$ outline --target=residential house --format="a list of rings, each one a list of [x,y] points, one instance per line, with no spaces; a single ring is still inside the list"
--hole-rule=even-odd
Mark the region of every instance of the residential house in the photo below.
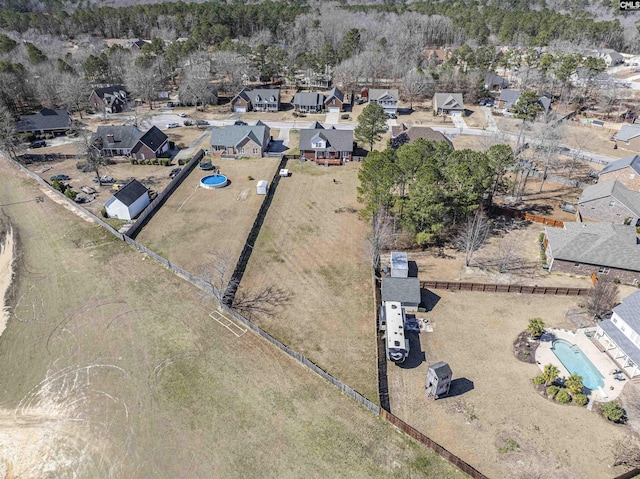
[[[484,82],[484,86],[485,90],[493,91],[496,90],[501,90],[507,88],[509,83],[506,79],[499,75],[492,73],[494,72],[489,72],[485,75]]]
[[[334,127],[325,129],[317,122],[309,129],[300,130],[299,149],[300,147],[301,157],[309,161],[314,161],[319,165],[339,165],[352,160],[354,147],[353,134],[353,130],[339,130]]]
[[[453,142],[442,133],[425,126],[414,126],[408,127],[404,123],[392,126],[391,131],[391,146],[396,149],[404,144],[410,144],[419,138],[431,141],[442,141],[453,147]]]
[[[123,85],[113,85],[105,87],[94,89],[91,94],[88,102],[90,106],[98,110],[108,113],[119,113],[126,109],[128,100],[128,94]]]
[[[618,306],[614,307],[611,318],[598,322],[594,339],[602,346],[607,354],[617,363],[619,368],[630,378],[637,377],[640,373],[640,290],[624,298]]]
[[[111,218],[116,218],[124,220],[132,220],[142,212],[150,202],[148,191],[146,187],[136,180],[132,179],[112,196],[105,204],[106,214]]]
[[[248,157],[259,158],[263,157],[268,148],[270,140],[270,129],[263,122],[259,121],[254,125],[232,125],[216,128],[212,130],[210,141],[212,152],[221,156],[233,158]]]
[[[600,52],[597,52],[596,56],[600,58],[604,59],[606,66],[610,67],[624,63],[624,57],[619,53],[613,50],[607,49]]]
[[[438,115],[465,116],[465,109],[463,101],[463,97],[461,93],[435,93],[432,101],[433,105],[434,113]]]
[[[448,54],[445,50],[434,48],[428,48],[423,51],[421,57],[422,61],[428,66],[437,66],[442,64],[446,62],[448,58]]]
[[[344,95],[342,91],[335,87],[324,95],[324,109],[328,111],[329,113],[333,113],[342,111],[344,102]]]
[[[570,76],[570,80],[573,85],[579,87],[584,87],[590,85],[594,85],[600,87],[605,87],[610,85],[614,82],[612,78],[607,72],[598,72],[582,67],[577,67],[575,71]]]
[[[296,111],[308,113],[315,113],[323,111],[324,107],[324,96],[322,93],[312,92],[299,92],[294,95],[293,104]]]
[[[629,189],[636,191],[640,191],[640,155],[633,155],[608,163],[599,173],[599,181],[603,182],[617,180]]]
[[[400,302],[403,308],[407,311],[417,311],[421,301],[420,282],[419,278],[415,277],[383,277],[381,287],[382,299],[382,303],[390,301]]]
[[[56,110],[47,108],[43,108],[38,113],[31,115],[23,115],[15,124],[15,129],[17,133],[30,133],[36,135],[55,134],[62,134],[69,130],[71,126],[71,118],[67,110]]]
[[[565,273],[589,276],[593,274],[605,275],[609,278],[631,284],[636,284],[640,278],[640,249],[635,225],[619,225],[607,223],[577,223],[565,222],[563,228],[545,227],[545,245],[549,271],[556,271]]]
[[[388,114],[397,114],[397,109],[399,97],[399,93],[397,89],[368,89],[368,96],[369,102],[373,102],[377,103],[383,107],[384,111]]]
[[[309,69],[303,77],[302,81],[302,85],[307,88],[316,89],[326,89],[331,88],[332,84],[332,79],[331,75],[327,72],[323,73],[317,73]]]
[[[500,92],[500,96],[495,104],[495,108],[500,109],[509,110],[515,106],[518,101],[520,97],[522,92],[519,90],[508,89],[504,89]]]
[[[627,188],[619,181],[614,180],[612,181],[600,182],[584,189],[578,201],[578,212],[579,220],[595,221],[612,223],[617,224],[630,224],[636,226],[639,224],[640,212],[640,192],[634,191]]]
[[[613,135],[613,139],[618,147],[634,151],[640,151],[640,124],[624,124],[617,133]]]
[[[98,126],[96,133],[92,134],[91,144],[101,156],[129,156],[135,159],[142,160],[156,158],[169,150],[169,144],[167,135],[155,126],[144,132],[133,126]]]
[[[150,43],[150,42],[140,39],[130,42],[129,47],[130,49],[136,51],[141,51],[145,44]]]
[[[232,111],[237,112],[247,112],[252,110],[257,111],[264,111],[275,112],[279,110],[280,106],[280,89],[255,89],[251,90],[247,88],[243,88],[231,101]]]

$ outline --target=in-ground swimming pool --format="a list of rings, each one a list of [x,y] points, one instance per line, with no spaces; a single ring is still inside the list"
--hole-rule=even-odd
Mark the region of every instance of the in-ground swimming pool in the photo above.
[[[225,175],[217,174],[209,175],[204,177],[200,180],[200,184],[202,188],[211,189],[222,188],[227,186],[228,180]]]
[[[596,390],[604,385],[604,378],[597,369],[584,354],[577,345],[561,339],[553,340],[551,349],[570,374],[576,374],[582,377],[584,386],[591,390]]]

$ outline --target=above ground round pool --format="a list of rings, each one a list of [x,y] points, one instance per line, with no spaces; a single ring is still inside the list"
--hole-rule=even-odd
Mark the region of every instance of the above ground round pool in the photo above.
[[[553,341],[551,349],[553,352],[570,374],[576,374],[582,377],[584,386],[591,390],[596,390],[604,385],[604,379],[602,375],[581,350],[578,346],[562,339],[558,339]]]
[[[226,187],[228,183],[228,179],[225,175],[217,174],[213,175],[209,175],[202,178],[200,182],[201,187],[208,189],[214,189]]]

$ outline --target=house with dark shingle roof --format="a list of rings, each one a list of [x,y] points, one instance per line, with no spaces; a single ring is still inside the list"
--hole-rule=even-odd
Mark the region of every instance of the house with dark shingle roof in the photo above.
[[[270,129],[263,122],[259,121],[254,125],[230,125],[222,127],[214,128],[211,133],[210,144],[213,153],[225,157],[237,158],[244,157],[250,157],[259,158],[263,157],[268,148],[270,140]]]
[[[88,101],[89,105],[101,111],[105,111],[107,113],[118,113],[126,109],[128,99],[128,95],[123,85],[113,85],[106,87],[93,89]]]
[[[169,144],[167,135],[156,127],[151,127],[146,133],[133,126],[98,126],[96,133],[92,134],[91,144],[98,152],[102,156],[129,156],[135,159],[146,159],[157,158],[169,150]]]
[[[572,274],[591,276],[592,274],[603,275],[611,279],[616,279],[629,284],[636,284],[640,278],[640,249],[635,225],[619,225],[608,223],[577,223],[565,222],[563,228],[545,227],[545,237],[544,241],[549,270]]]
[[[231,100],[232,111],[237,112],[260,111],[277,112],[280,107],[280,89],[254,89],[252,90],[245,87]]]
[[[342,111],[344,102],[344,95],[342,91],[335,87],[324,95],[324,107],[329,113]]]
[[[623,184],[616,180],[612,181],[600,182],[584,189],[578,201],[578,212],[580,221],[595,221],[612,223],[617,224],[629,224],[637,226],[640,218],[640,193],[626,188]]]
[[[132,179],[118,191],[105,203],[105,207],[107,214],[110,218],[116,218],[126,220],[132,220],[142,212],[150,202],[148,191],[146,187],[136,180]]]
[[[383,277],[381,286],[382,302],[391,301],[400,302],[403,308],[408,311],[417,311],[421,301],[420,282],[418,277]]]
[[[16,133],[31,133],[35,135],[56,134],[62,134],[69,130],[71,126],[71,118],[67,110],[56,110],[47,108],[43,108],[38,113],[31,115],[23,115],[15,124]]]
[[[503,89],[500,93],[500,95],[495,105],[495,109],[503,109],[508,110],[512,108],[518,101],[520,97],[522,92],[519,90],[507,89]]]
[[[447,115],[464,116],[465,110],[462,93],[435,93],[432,102],[435,115]]]
[[[629,189],[636,191],[640,191],[640,155],[633,155],[609,163],[598,173],[599,181],[604,182],[617,180]]]
[[[397,114],[397,109],[399,98],[399,94],[398,89],[368,89],[368,96],[369,102],[377,103],[383,107],[385,113],[390,114]]]
[[[640,375],[640,291],[636,291],[622,300],[621,304],[613,308],[611,319],[599,321],[594,337],[600,344],[604,350],[618,365],[621,370],[631,379]]]
[[[635,151],[640,151],[640,125],[636,124],[623,124],[618,132],[614,134],[613,139],[618,147]]]
[[[423,126],[415,126],[415,125],[408,127],[403,122],[402,124],[392,126],[391,133],[391,146],[394,148],[398,148],[405,144],[410,144],[420,138],[430,141],[442,141],[453,147],[453,143],[443,133],[436,131],[429,127]]]
[[[300,135],[299,146],[302,157],[309,161],[313,161],[319,165],[339,165],[352,160],[354,147],[353,134],[353,130],[339,130],[334,127],[325,129],[317,122],[309,129],[304,129],[300,130]]]
[[[295,111],[310,113],[314,113],[321,112],[324,108],[324,96],[322,93],[314,92],[299,92],[294,95],[293,103]]]
[[[509,82],[505,78],[492,72],[488,72],[484,78],[484,88],[490,91],[497,90],[501,90],[508,87]]]

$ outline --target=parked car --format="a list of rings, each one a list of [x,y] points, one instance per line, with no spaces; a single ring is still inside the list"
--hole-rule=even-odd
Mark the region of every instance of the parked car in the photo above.
[[[58,180],[61,181],[66,181],[70,179],[71,178],[67,175],[63,174],[58,174],[50,177],[50,181]]]
[[[478,103],[479,106],[485,106],[486,104],[486,100],[480,100]]]
[[[170,122],[172,123],[168,123],[166,126],[167,129],[176,128],[180,126],[179,123],[175,122]]]
[[[46,147],[46,141],[44,140],[36,140],[29,145],[29,148],[37,148]]]
[[[197,120],[196,123],[196,125],[200,126],[204,126],[209,125],[209,122],[206,120]]]
[[[176,106],[174,104],[174,102],[170,102],[172,101],[168,102],[167,103],[167,107],[172,107]]]
[[[114,181],[113,177],[105,175],[101,177],[100,180],[103,183],[113,183]],[[98,177],[94,177],[93,180],[93,182],[98,183],[99,180]]]
[[[359,98],[355,101],[357,102],[355,103],[359,105],[367,102],[367,99],[365,98]]]
[[[235,121],[234,125],[243,126],[247,126],[247,123],[243,121],[238,120],[236,121]]]
[[[186,113],[182,112],[178,114],[179,117],[184,118],[188,116]]]
[[[183,168],[176,168],[172,169],[169,176],[170,178],[174,178],[179,174],[182,169]]]
[[[388,116],[388,118],[393,119],[397,119],[397,115],[394,113],[389,113]]]

